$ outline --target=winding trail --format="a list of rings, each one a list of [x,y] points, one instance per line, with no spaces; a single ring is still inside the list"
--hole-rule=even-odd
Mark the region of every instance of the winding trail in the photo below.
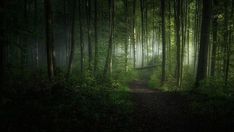
[[[132,97],[132,99],[134,103],[134,118],[133,122],[134,126],[136,132],[141,132],[162,131],[179,131],[177,132],[185,131],[189,129],[189,117],[188,113],[189,109],[188,106],[188,102],[186,99],[186,97],[181,95],[177,93],[167,92],[162,92],[158,90],[152,90],[147,87],[147,82],[145,81],[133,81],[130,86]]]

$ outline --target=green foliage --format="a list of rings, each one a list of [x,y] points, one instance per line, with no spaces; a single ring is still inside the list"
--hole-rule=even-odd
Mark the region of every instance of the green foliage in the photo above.
[[[126,71],[128,72],[122,71],[116,72],[113,74],[113,78],[123,83],[124,84],[126,84],[134,80],[140,79],[139,78],[139,73],[135,70],[129,69],[131,70]]]
[[[155,70],[152,74],[149,81],[148,82],[148,86],[151,88],[160,88],[161,86],[160,85],[161,83],[160,79],[161,75],[161,71],[159,70]]]
[[[13,84],[12,81],[6,82],[1,90],[1,99],[0,106],[1,108],[0,113],[2,125],[6,127],[2,129],[10,128],[10,131],[14,131],[20,129],[34,131],[59,131],[72,130],[76,129],[81,130],[94,131],[98,129],[105,131],[111,128],[115,131],[123,131],[118,129],[124,129],[129,124],[123,123],[129,120],[128,116],[132,109],[131,103],[128,98],[127,88],[122,86],[118,81],[111,80],[107,81],[94,79],[94,78],[88,75],[81,79],[69,78],[66,80],[62,77],[50,82],[38,76],[36,81],[35,78],[25,78],[21,80],[17,80]],[[91,123],[93,127],[89,127]],[[33,116],[33,122],[31,119]],[[117,126],[121,124],[121,127]]]
[[[193,72],[190,66],[189,65],[185,65],[184,68],[183,76],[182,85],[182,89],[181,90],[189,91],[193,89],[192,88],[194,87],[195,76],[194,77]]]
[[[159,89],[163,91],[173,91],[177,90],[176,85],[176,83],[175,79],[171,74],[167,75],[167,78],[166,83],[165,81],[163,85],[161,85],[161,70],[155,70],[151,76],[149,82],[148,80],[148,84],[150,88],[154,88]]]
[[[219,96],[229,96],[233,93],[231,92],[233,89],[233,83],[230,81],[226,82],[222,79],[224,78],[211,77],[207,79],[202,81],[203,82],[200,82],[199,92],[203,94],[207,94],[206,95],[214,97]]]
[[[190,111],[194,114],[205,115],[211,115],[211,119],[212,117],[214,118],[218,116],[221,116],[227,119],[227,118],[231,118],[230,115],[230,113],[232,113],[234,108],[233,99],[233,97],[226,97],[222,96],[217,97],[205,96],[201,94],[190,94],[189,96],[191,101],[189,105],[192,111]],[[216,120],[214,119],[213,119],[211,120]]]

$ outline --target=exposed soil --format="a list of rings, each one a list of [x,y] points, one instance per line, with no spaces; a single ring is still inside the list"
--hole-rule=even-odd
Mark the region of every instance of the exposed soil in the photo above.
[[[146,81],[136,81],[131,83],[130,87],[131,89],[132,99],[134,103],[133,125],[134,131],[138,132],[171,131],[175,132],[200,131],[210,131],[216,129],[224,130],[228,131],[232,125],[227,122],[227,126],[225,120],[220,122],[219,118],[213,118],[213,115],[209,115],[197,114],[193,113],[189,105],[191,100],[189,99],[188,95],[183,95],[179,93],[173,92],[161,92],[163,91],[148,89]]]

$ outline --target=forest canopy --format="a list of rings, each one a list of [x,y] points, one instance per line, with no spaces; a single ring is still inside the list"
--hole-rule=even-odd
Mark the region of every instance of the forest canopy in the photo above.
[[[11,72],[17,71],[22,72],[48,71],[48,75],[50,79],[54,78],[56,73],[61,72],[68,76],[75,73],[81,75],[80,77],[87,72],[95,76],[111,77],[120,72],[134,71],[135,69],[154,68],[161,83],[167,81],[171,82],[175,79],[177,87],[183,87],[188,79],[187,77],[192,76],[189,79],[195,83],[197,88],[200,81],[212,77],[220,79],[227,85],[233,78],[232,56],[233,52],[232,46],[233,44],[233,1],[229,0],[222,1],[214,0],[205,1],[199,0],[169,0],[165,1],[135,0],[100,0],[102,1],[93,0],[28,0],[23,1],[13,0],[7,1],[1,0],[1,14],[2,18],[1,25],[1,75],[8,76],[12,76]]]

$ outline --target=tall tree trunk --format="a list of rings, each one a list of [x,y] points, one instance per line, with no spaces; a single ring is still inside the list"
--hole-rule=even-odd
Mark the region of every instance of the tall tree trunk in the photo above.
[[[165,0],[161,0],[161,11],[162,27],[162,69],[161,84],[163,84],[165,82],[166,78],[165,71],[166,73],[166,43],[165,28]]]
[[[2,83],[2,80],[4,76],[3,73],[4,75],[4,50],[3,43],[4,43],[2,39],[0,37],[0,83]],[[4,37],[3,36],[3,33],[1,29],[0,31],[0,36]],[[1,26],[2,24],[2,22],[0,22]],[[1,11],[0,14],[2,13]]]
[[[175,32],[176,36],[176,73],[175,71],[177,86],[180,87],[181,83],[181,70],[180,72],[181,66],[181,49],[180,42],[181,44],[180,39],[180,17],[181,4],[180,6],[181,1],[179,0],[175,0],[174,3],[175,1],[174,6],[174,8],[175,12],[174,10],[175,16],[174,14],[175,20],[175,26],[176,34]]]
[[[148,34],[149,36],[148,31],[148,5],[147,0],[144,0],[145,12],[145,37],[146,51],[146,61],[147,65],[149,61],[149,39]]]
[[[199,82],[207,77],[207,73],[208,55],[208,50],[210,34],[210,25],[212,10],[212,0],[203,0],[202,20],[201,32],[200,45],[200,46],[198,62],[197,73],[195,85],[197,87],[199,86]]]
[[[225,77],[224,76],[225,81],[225,85],[227,85],[229,77],[230,61],[231,52],[232,30],[230,25],[232,24],[231,22],[233,18],[233,7],[231,7],[231,12],[229,12],[228,7],[229,9],[229,5],[230,5],[234,6],[233,5],[234,2],[230,3],[229,4],[229,0],[226,0],[225,3],[225,30],[224,39],[225,37],[225,47],[226,45],[225,51],[226,55],[225,53],[225,69],[224,73]]]
[[[104,70],[104,78],[107,78],[111,73],[111,68],[112,54],[113,40],[113,36],[114,20],[114,0],[109,0],[109,41],[107,54]]]
[[[35,52],[35,56],[34,60],[35,58],[36,68],[39,68],[39,44],[38,40],[39,42],[38,37],[38,27],[37,29],[38,23],[38,5],[37,0],[34,0],[34,25],[35,39],[35,50],[36,48]]]
[[[80,71],[82,76],[83,76],[84,66],[84,50],[83,35],[83,25],[81,12],[82,8],[81,10],[82,6],[80,5],[82,4],[81,0],[78,0],[79,10],[79,25],[80,37],[79,35],[80,39]]]
[[[201,5],[200,2],[201,4],[200,0],[196,0],[195,7],[195,17],[194,32],[194,37],[193,35],[194,39],[194,61],[193,66],[194,64],[193,68],[194,68],[193,72],[194,70],[194,75],[196,75],[197,69],[198,57],[198,53],[199,45],[198,45],[200,33],[201,17],[200,10],[201,6],[200,8]]]
[[[45,18],[46,22],[46,43],[47,55],[47,59],[48,75],[50,80],[53,79],[54,75],[54,62],[55,60],[53,59],[54,53],[53,45],[54,41],[53,34],[53,27],[52,29],[53,23],[52,12],[51,1],[49,0],[44,0],[45,13],[46,19]]]
[[[218,18],[215,16],[214,16],[212,24],[213,36],[213,43],[212,50],[211,65],[211,73],[210,73],[213,78],[215,75],[216,61],[216,57],[217,43],[217,35],[218,29],[217,31],[218,25],[218,21],[217,23]]]
[[[142,62],[141,66],[144,67],[144,0],[140,0],[141,15],[141,39],[142,43],[141,41],[142,45]]]
[[[190,59],[190,21],[191,23],[190,18],[190,7],[189,2],[188,4],[187,2],[188,6],[187,9],[188,7],[187,12],[187,26],[188,24],[187,29],[187,60],[188,62],[187,63],[189,66],[190,62],[189,63]]]
[[[92,51],[91,36],[90,24],[91,12],[91,1],[90,0],[86,0],[86,5],[87,19],[87,23],[88,37],[88,50],[89,64],[89,70],[91,70],[91,66],[94,64],[92,64],[93,60],[93,57],[92,52],[94,51]]]
[[[180,56],[181,54],[180,63],[181,63],[180,66],[180,75],[179,75],[181,79],[180,80],[180,87],[182,87],[183,75],[183,70],[184,54],[185,45],[186,35],[185,37],[186,33],[186,14],[185,12],[186,8],[185,4],[186,6],[186,2],[185,0],[181,0],[181,4],[180,2],[181,6],[181,42],[182,46],[181,47],[181,51]]]
[[[95,48],[94,63],[94,73],[97,74],[98,62],[98,33],[97,28],[98,14],[97,16],[98,9],[97,0],[94,0],[94,6],[95,4],[94,11],[95,9],[94,18],[94,36],[95,34],[94,38],[95,36],[94,41]]]
[[[168,23],[169,24],[168,29],[169,30],[168,35],[168,65],[169,73],[173,72],[172,71],[172,67],[171,56],[171,1],[169,1],[168,6],[169,10]]]
[[[72,64],[74,56],[75,48],[75,22],[76,8],[76,0],[73,0],[73,9],[72,14],[72,18],[71,22],[72,20],[71,33],[71,47],[70,52],[69,59],[68,68],[67,75],[68,77],[70,73],[72,68]]]
[[[125,67],[124,65],[125,69],[125,72],[127,72],[128,60],[128,46],[129,32],[128,33],[129,30],[128,25],[129,27],[128,22],[129,22],[128,17],[128,0],[125,0],[125,13],[126,27],[125,26],[126,30],[125,43]]]
[[[136,42],[135,35],[136,37],[135,30],[135,22],[136,8],[136,0],[133,0],[133,10],[132,14],[133,12],[132,21],[132,39],[133,53],[133,66],[135,70],[136,67]]]

